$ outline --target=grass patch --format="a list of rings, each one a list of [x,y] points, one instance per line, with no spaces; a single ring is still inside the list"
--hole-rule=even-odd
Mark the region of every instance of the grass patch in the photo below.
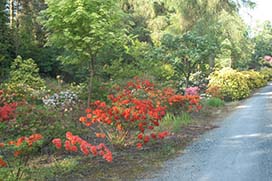
[[[182,127],[182,126],[189,125],[187,124],[191,123],[191,117],[188,113],[184,112],[180,115],[175,115],[170,113],[166,114],[162,121],[161,120],[161,124],[159,128],[160,129],[165,130],[165,128],[174,132],[179,132]]]
[[[208,106],[215,107],[219,107],[224,106],[225,102],[219,98],[213,97],[205,100],[205,104]]]
[[[66,175],[68,175],[75,171],[80,167],[79,163],[79,159],[80,161],[81,157],[70,157],[72,158],[67,158],[60,160],[55,160],[54,162],[46,164],[41,164],[37,163],[32,165],[28,168],[28,174],[30,178],[23,178],[26,180],[32,179],[35,180],[41,179],[43,180],[58,179],[58,177],[62,177]]]

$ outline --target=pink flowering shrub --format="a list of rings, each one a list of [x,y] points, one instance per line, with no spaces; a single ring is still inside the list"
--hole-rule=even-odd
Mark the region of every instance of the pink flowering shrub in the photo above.
[[[198,95],[200,90],[199,87],[188,87],[190,88],[186,88],[185,91],[185,95]]]
[[[264,55],[264,60],[265,60],[270,63],[272,63],[272,56],[266,55],[265,57]]]

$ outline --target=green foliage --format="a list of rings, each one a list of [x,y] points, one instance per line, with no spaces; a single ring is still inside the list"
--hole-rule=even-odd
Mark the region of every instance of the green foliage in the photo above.
[[[161,124],[158,129],[164,130],[166,129],[171,131],[176,132],[180,131],[181,127],[186,125],[192,122],[191,117],[189,114],[189,113],[184,112],[180,115],[175,115],[171,113],[167,113],[163,119],[161,123]]]
[[[38,167],[33,168],[29,168],[29,178],[27,179],[34,180],[53,180],[58,178],[62,178],[62,176],[67,175],[80,168],[82,168],[82,164],[80,164],[80,158],[78,157],[73,157],[69,158],[66,158],[62,160],[59,160],[50,164],[46,167],[41,166],[43,165],[38,165]]]
[[[210,97],[212,98],[209,98],[204,101],[206,105],[213,107],[220,107],[224,105],[224,101],[219,98],[215,97]]]
[[[132,45],[130,46],[126,46],[126,53],[123,58],[114,60],[103,66],[105,72],[110,78],[112,80],[117,81],[121,81],[132,78],[136,76],[150,76],[154,77],[158,80],[167,80],[171,79],[174,75],[174,69],[171,64],[162,62],[155,58],[156,53],[151,46],[144,42],[140,42],[137,40],[131,41]]]
[[[198,71],[191,75],[189,81],[190,81],[190,85],[193,87],[197,87],[201,90],[199,91],[204,91],[202,90],[206,89],[206,87],[208,83],[208,74],[206,72]]]
[[[37,99],[41,99],[41,96],[40,98],[42,92],[45,88],[45,83],[41,78],[39,74],[39,69],[35,63],[32,59],[23,60],[19,55],[14,61],[11,66],[10,71],[10,77],[7,84],[5,85],[6,89],[10,94],[15,93],[17,98],[20,99],[33,99],[33,98]]]
[[[14,61],[11,66],[10,77],[9,81],[13,83],[21,83],[30,86],[32,89],[37,90],[44,86],[44,81],[40,78],[39,73],[39,69],[35,63],[32,59],[23,60],[19,55]]]
[[[267,83],[267,82],[264,77],[264,76],[260,74],[260,73],[253,70],[249,70],[251,71],[242,71],[241,73],[247,77],[248,81],[248,85],[250,89],[253,89],[262,87],[266,85]]]
[[[68,110],[72,109],[74,111],[66,111],[59,108],[51,107],[47,107],[42,105],[26,104],[21,105],[17,107],[16,112],[16,120],[15,120],[0,124],[0,137],[4,140],[17,138],[23,135],[30,135],[34,133],[39,133],[43,135],[46,139],[48,144],[53,137],[54,136],[60,136],[64,135],[68,128],[74,130],[77,124],[75,124],[78,119],[80,115],[80,107],[77,106],[69,107]]]
[[[0,0],[0,42],[0,82],[2,79],[6,79],[8,74],[10,64],[12,59],[11,60],[12,48],[12,43],[10,37],[10,33],[8,25],[8,17],[5,4],[6,2],[6,0]]]
[[[125,63],[124,64],[122,60],[114,60],[116,61],[112,61],[110,66],[105,66],[104,69],[110,76],[113,80],[128,79],[132,78],[140,74],[139,72],[140,72],[139,68],[134,68],[137,67],[139,62],[134,61],[134,62],[130,63],[132,64]]]
[[[189,84],[190,75],[198,71],[202,71],[205,72],[207,67],[206,64],[207,64],[206,60],[212,48],[209,44],[205,38],[198,36],[193,33],[187,33],[182,36],[178,36],[167,34],[162,38],[161,43],[161,47],[159,47],[161,51],[161,58],[167,62],[171,63],[175,70],[175,74],[178,79],[185,78],[185,86],[188,88]]]
[[[67,60],[71,63],[86,61],[88,62],[92,56],[96,55],[105,44],[108,44],[117,39],[120,38],[115,27],[119,25],[120,13],[112,0],[100,1],[93,0],[89,1],[80,0],[76,1],[70,0],[60,0],[62,1],[47,0],[48,8],[43,13],[45,19],[43,22],[50,32],[49,37],[49,43],[66,50],[68,54],[64,55],[62,60]]]
[[[218,71],[213,72],[210,76],[210,81],[208,87],[217,86],[219,86],[222,92],[225,99],[236,100],[242,99],[248,97],[250,93],[250,89],[248,85],[248,80],[246,76],[242,74],[242,73],[230,68],[225,68]]]
[[[254,52],[252,56],[251,65],[252,68],[258,68],[258,69],[262,66],[264,62],[262,62],[264,56],[269,55],[271,55],[272,49],[272,45],[271,47],[272,41],[272,26],[271,22],[267,21],[261,25],[260,24],[257,32],[255,32],[256,36],[253,39],[255,43]]]
[[[48,7],[43,13],[44,18],[43,22],[45,26],[49,31],[49,38],[48,45],[53,45],[66,51],[59,57],[63,62],[64,64],[68,64],[87,69],[88,73],[84,76],[88,78],[88,102],[90,102],[93,89],[93,80],[96,72],[97,58],[98,54],[106,47],[113,47],[117,44],[123,44],[125,41],[125,36],[123,27],[121,23],[122,14],[115,1],[109,0],[100,1],[94,0],[84,1],[86,0],[62,0],[58,1],[52,0],[46,0]]]

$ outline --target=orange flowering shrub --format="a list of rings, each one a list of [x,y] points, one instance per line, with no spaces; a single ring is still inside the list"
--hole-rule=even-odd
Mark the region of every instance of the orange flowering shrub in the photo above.
[[[175,94],[175,93],[172,89],[168,89],[167,92],[167,102],[165,103],[167,106],[167,110],[173,113],[177,114],[181,112],[181,111],[190,112],[197,112],[202,109],[202,107],[200,103],[200,96],[198,95],[187,95]]]
[[[7,143],[0,143],[0,149],[4,149],[7,148],[7,150],[11,150],[13,151],[13,155],[14,157],[23,156],[29,155],[34,150],[32,149],[38,145],[37,142],[42,140],[43,138],[44,137],[40,134],[32,134],[32,135],[28,137],[24,136],[21,137],[16,140],[12,141],[10,141]],[[0,157],[0,165],[1,167],[5,167],[9,165]],[[25,160],[26,163],[29,160]]]
[[[100,145],[95,146],[89,143],[78,136],[77,135],[73,135],[71,132],[67,132],[66,135],[66,139],[63,144],[61,139],[60,138],[56,138],[52,140],[52,142],[56,147],[57,149],[61,149],[63,146],[67,151],[72,152],[76,152],[79,150],[85,155],[87,156],[91,154],[94,156],[100,155],[101,156],[107,161],[110,162],[112,161],[112,154],[110,150],[102,143],[98,144]]]
[[[206,90],[206,94],[210,95],[210,96],[222,99],[224,98],[223,94],[220,87],[218,86],[211,86]]]
[[[7,163],[0,157],[0,167],[7,167]]]
[[[86,116],[80,117],[80,122],[89,127],[95,125],[101,132],[96,136],[102,138],[106,137],[111,143],[116,144],[128,145],[131,137],[134,137],[138,140],[136,144],[137,148],[140,148],[151,140],[162,139],[169,134],[165,131],[160,133],[154,131],[154,127],[159,126],[162,119],[165,116],[166,112],[174,108],[180,110],[193,111],[197,111],[202,108],[199,102],[200,98],[199,96],[186,95],[186,96],[176,94],[172,89],[168,88],[161,90],[158,89],[154,84],[147,80],[142,80],[135,78],[134,80],[127,83],[123,88],[117,87],[114,93],[108,96],[108,102],[96,101],[90,104],[90,108],[86,109]]]

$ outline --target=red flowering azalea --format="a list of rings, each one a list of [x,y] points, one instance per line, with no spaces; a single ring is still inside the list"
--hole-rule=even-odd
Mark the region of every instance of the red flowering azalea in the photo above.
[[[112,160],[112,154],[108,148],[103,144],[102,143],[97,146],[95,146],[89,143],[78,136],[76,135],[74,135],[70,132],[66,132],[66,139],[64,143],[64,147],[66,151],[74,152],[78,152],[80,150],[83,154],[87,156],[91,153],[93,156],[97,156],[98,154],[103,157],[106,161],[111,162]],[[61,139],[57,138],[55,139],[53,139],[52,143],[59,149],[62,147],[61,142],[62,142]]]
[[[153,133],[152,132],[151,137],[154,139],[158,138],[157,137],[157,135]]]
[[[137,143],[136,146],[138,149],[141,149],[143,145],[141,144],[143,143]]]
[[[17,104],[15,103],[8,104],[6,103],[1,107],[0,105],[0,122],[6,121],[13,117],[14,116],[14,112],[16,109]]]
[[[53,139],[52,142],[56,147],[57,149],[61,149],[62,145],[62,143],[61,139],[57,138],[55,139]]]
[[[176,112],[186,111],[190,112],[193,111],[197,111],[201,109],[200,98],[198,95],[184,95],[176,94],[174,90],[170,88],[166,88],[161,90],[157,88],[154,84],[147,80],[142,80],[136,77],[134,80],[127,83],[122,90],[119,86],[115,90],[114,88],[112,93],[108,95],[108,103],[98,100],[90,104],[90,108],[86,109],[86,116],[80,117],[80,122],[88,126],[92,126],[97,125],[107,132],[107,137],[112,143],[114,139],[121,139],[126,141],[131,138],[132,130],[138,129],[136,136],[137,139],[142,141],[142,144],[149,142],[150,138],[155,139],[162,139],[168,135],[165,133],[160,133],[157,135],[154,128],[159,126],[167,111],[176,110]],[[100,133],[95,135],[99,138],[105,138],[105,136]],[[127,141],[125,144],[129,144]]]
[[[0,157],[0,167],[7,167],[7,163]]]
[[[143,134],[140,133],[138,136],[138,139],[143,139]]]
[[[144,144],[145,143],[149,142],[150,139],[149,136],[145,136],[143,140],[144,140]]]
[[[43,139],[43,136],[40,134],[32,134],[32,135],[28,137],[24,136],[23,136],[19,138],[15,141],[9,141],[8,145],[12,146],[13,145],[17,149],[14,153],[14,156],[17,157],[23,153],[23,150],[24,152],[26,148],[21,148],[21,145],[25,143],[29,147],[27,148],[31,148],[35,142],[36,142]]]

